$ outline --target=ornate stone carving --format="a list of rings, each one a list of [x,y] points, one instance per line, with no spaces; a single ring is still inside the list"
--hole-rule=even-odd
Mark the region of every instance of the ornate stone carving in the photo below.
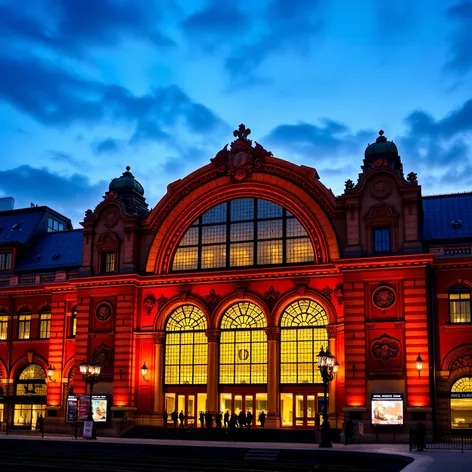
[[[241,299],[245,297],[245,288],[243,287],[238,287],[240,288],[236,288],[236,291],[237,297]]]
[[[179,295],[181,300],[186,302],[187,301],[190,294],[190,290],[186,289],[182,289],[180,290],[179,291]]]
[[[118,213],[116,209],[111,209],[113,210],[108,211],[104,219],[104,226],[110,229],[111,228],[113,227],[118,223],[119,219]]]
[[[417,177],[417,173],[414,172],[410,172],[407,176],[407,181],[412,184],[416,185],[418,184]]]
[[[87,209],[85,212],[85,219],[91,218],[93,215],[93,211],[91,209]]]
[[[296,293],[301,296],[302,296],[306,295],[307,289],[307,285],[305,284],[297,284],[296,287]]]
[[[392,191],[392,186],[391,182],[379,181],[378,181],[371,187],[370,188],[370,192],[373,197],[377,199],[382,200],[389,197],[391,195]]]
[[[103,369],[113,362],[114,353],[112,348],[106,344],[102,343],[102,344],[94,348],[92,354],[92,362],[98,363]]]
[[[389,160],[380,158],[375,160],[374,160],[372,164],[372,168],[385,167],[389,166],[388,165],[388,161]]]
[[[267,336],[267,340],[270,341],[274,340],[276,341],[280,341],[281,330],[277,327],[269,327],[265,329],[265,332]]]
[[[337,335],[337,327],[334,325],[328,325],[327,324],[326,329],[328,335],[328,339],[336,339]]]
[[[268,288],[270,289],[264,293],[264,297],[268,305],[268,306],[273,307],[278,299],[280,298],[280,291],[276,291],[272,285]]]
[[[167,334],[163,331],[158,331],[153,334],[154,343],[157,344],[164,344],[166,335]]]
[[[345,192],[348,192],[353,190],[355,185],[353,181],[350,179],[349,179],[345,181]]]
[[[323,295],[330,300],[332,299],[333,289],[327,285],[322,290]]]
[[[393,306],[396,300],[396,296],[395,291],[391,288],[387,286],[382,286],[376,288],[373,293],[372,298],[374,305],[378,308],[384,310]]]
[[[143,303],[143,304],[145,311],[148,316],[151,314],[157,303],[157,301],[153,294],[146,296]]]
[[[107,302],[102,302],[97,305],[95,312],[95,315],[97,320],[103,323],[107,322],[111,317],[113,313],[113,309],[111,304]]]
[[[343,285],[341,284],[337,284],[334,290],[334,295],[336,298],[339,305],[343,305],[344,299],[344,292]]]
[[[449,369],[451,373],[459,369],[468,368],[472,368],[472,352],[469,352],[457,357],[451,362],[450,367]]]
[[[221,299],[220,295],[215,292],[215,289],[211,289],[209,294],[205,296],[205,299],[208,307],[211,313],[213,311],[220,300]]]
[[[392,359],[396,358],[400,351],[400,341],[386,334],[384,334],[378,338],[374,339],[371,344],[371,351],[373,356],[378,359],[385,364],[389,363]]]
[[[205,331],[205,335],[207,336],[208,342],[218,342],[220,338],[220,330],[218,329],[209,329]]]
[[[158,309],[160,310],[165,304],[168,300],[162,293],[159,298],[157,300]]]
[[[105,201],[113,201],[118,199],[118,194],[112,191],[107,191],[104,198]]]
[[[265,158],[272,155],[272,153],[264,149],[257,141],[254,148],[252,145],[252,141],[247,138],[252,131],[243,124],[240,124],[238,129],[232,133],[237,139],[231,143],[229,151],[227,145],[221,150],[217,154],[211,161],[216,164],[217,173],[225,173],[233,177],[233,181],[243,181],[251,177],[254,169],[260,169]]]

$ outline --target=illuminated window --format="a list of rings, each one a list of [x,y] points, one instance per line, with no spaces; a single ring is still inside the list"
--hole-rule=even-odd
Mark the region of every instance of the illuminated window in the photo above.
[[[77,308],[73,308],[72,311],[71,315],[71,319],[70,336],[72,337],[76,337],[77,319]]]
[[[221,323],[220,348],[220,384],[262,384],[267,383],[267,337],[264,329],[267,325],[265,316],[259,307],[251,303],[241,302],[230,307],[223,316]]]
[[[323,346],[324,350],[328,345],[328,337],[326,329],[328,318],[324,309],[317,303],[310,300],[302,299],[292,303],[285,310],[280,321],[281,331],[281,341],[280,345],[281,353],[281,384],[303,384],[322,383],[316,361],[316,357]]]
[[[51,316],[51,312],[48,310],[49,311],[44,311],[40,313],[39,322],[39,338],[42,339],[49,339],[50,337]]]
[[[288,263],[308,263],[314,261],[313,249],[307,232],[295,217],[280,206],[261,199],[246,198],[232,200],[214,207],[199,217],[183,236],[175,253],[172,267],[174,271],[198,270],[239,267],[248,267],[256,265],[274,265]]]
[[[0,313],[0,340],[6,340],[8,337],[8,313],[3,311],[1,312]]]
[[[48,218],[48,232],[54,232],[63,231],[64,229],[64,225],[56,220],[52,218]]]
[[[184,305],[173,311],[168,320],[166,326],[165,384],[169,385],[174,384],[206,384],[207,380],[207,341],[205,333],[207,326],[205,315],[200,309],[192,305]]]
[[[374,252],[390,252],[390,228],[375,228],[374,231]]]
[[[104,260],[103,264],[104,268],[104,272],[109,273],[115,272],[116,270],[116,253],[114,252],[105,252],[103,258],[104,256]]]
[[[449,292],[449,305],[450,323],[471,323],[471,298],[470,291],[467,287],[457,286],[452,288]]]
[[[472,393],[472,377],[463,377],[455,382],[451,388],[451,392],[463,392]]]
[[[40,396],[45,396],[47,392],[44,369],[40,366],[36,364],[30,364],[23,369],[18,378],[16,386],[16,395],[19,396],[31,395]]]
[[[31,322],[32,316],[31,312],[26,310],[21,310],[18,315],[18,339],[30,339],[31,331]]]
[[[0,271],[4,271],[11,270],[12,266],[12,252],[3,252],[5,253],[0,253]]]

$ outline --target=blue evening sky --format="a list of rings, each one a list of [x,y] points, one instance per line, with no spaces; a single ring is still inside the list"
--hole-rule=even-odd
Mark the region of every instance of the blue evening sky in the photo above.
[[[278,157],[317,168],[323,183],[337,194],[342,193],[345,179],[356,180],[367,143],[374,141],[380,128],[397,143],[406,173],[416,171],[425,194],[472,191],[472,0],[453,0],[175,0],[0,0],[0,196],[14,196],[17,208],[34,203],[48,205],[72,218],[76,228],[86,209],[97,206],[111,179],[121,174],[127,164],[144,187],[151,208],[164,195],[167,185],[207,163],[232,137],[232,132],[241,122],[252,129],[252,137]]]

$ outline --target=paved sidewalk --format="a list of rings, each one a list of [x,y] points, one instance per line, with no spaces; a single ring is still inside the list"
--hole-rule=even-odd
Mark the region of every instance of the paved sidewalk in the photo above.
[[[403,472],[472,472],[472,452],[448,451],[439,451],[409,452],[408,444],[359,444],[347,446],[340,444],[334,444],[332,451],[352,451],[368,453],[377,453],[396,454],[410,457],[415,460],[401,471]],[[239,442],[166,440],[101,437],[96,441],[106,443],[119,443],[199,447],[226,447],[262,449],[291,449],[315,451],[319,449],[317,444],[286,443]],[[66,436],[47,436],[43,437],[10,434],[6,436],[1,434],[0,439],[8,439],[50,441],[64,441],[69,442],[86,441],[81,438],[77,439]]]

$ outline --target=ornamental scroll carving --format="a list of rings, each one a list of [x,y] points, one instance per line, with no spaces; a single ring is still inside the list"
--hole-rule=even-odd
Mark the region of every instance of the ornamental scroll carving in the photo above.
[[[158,309],[160,310],[165,304],[168,300],[169,299],[162,294],[161,294],[159,298],[157,300]]]
[[[384,334],[378,338],[374,339],[371,344],[371,351],[373,356],[384,364],[388,363],[397,357],[400,351],[400,341],[386,334]]]
[[[157,344],[164,344],[166,335],[167,334],[163,331],[158,331],[153,334],[154,343]]]
[[[207,336],[208,342],[212,342],[214,343],[219,342],[220,336],[220,330],[218,329],[210,329],[205,331],[205,335]]]
[[[267,336],[267,340],[270,341],[280,341],[281,332],[280,328],[274,327],[269,327],[265,329],[265,332]]]
[[[337,335],[337,327],[333,325],[329,325],[325,327],[328,335],[328,339],[336,339]]]
[[[268,306],[272,308],[280,297],[280,291],[276,291],[272,285],[268,288],[270,289],[264,293],[264,297],[268,305]]]
[[[213,311],[220,300],[221,296],[215,292],[215,289],[211,289],[209,294],[205,296],[205,300],[210,311],[210,312],[214,312]]]
[[[148,316],[151,314],[157,303],[157,301],[153,294],[146,296],[143,303],[143,304],[145,311]]]
[[[372,196],[376,199],[381,200],[388,198],[391,195],[392,191],[392,182],[378,181],[370,188],[370,192]]]
[[[104,343],[93,349],[92,356],[92,362],[98,363],[103,369],[109,365],[113,362],[114,353],[112,348]]]
[[[330,300],[332,299],[333,289],[327,285],[322,290],[322,292],[325,297]]]
[[[111,304],[107,302],[101,302],[96,308],[95,315],[97,320],[103,323],[107,322],[111,317],[113,313],[113,310]]]
[[[455,358],[453,360],[450,365],[449,369],[451,373],[457,370],[462,369],[468,369],[466,368],[472,369],[472,352],[469,352]]]
[[[375,289],[373,293],[373,302],[376,307],[384,310],[393,306],[396,300],[396,296],[395,291],[391,288],[387,286],[382,286]]]
[[[337,284],[334,290],[334,296],[336,297],[337,301],[340,306],[343,305],[344,299],[344,289],[342,284]]]

